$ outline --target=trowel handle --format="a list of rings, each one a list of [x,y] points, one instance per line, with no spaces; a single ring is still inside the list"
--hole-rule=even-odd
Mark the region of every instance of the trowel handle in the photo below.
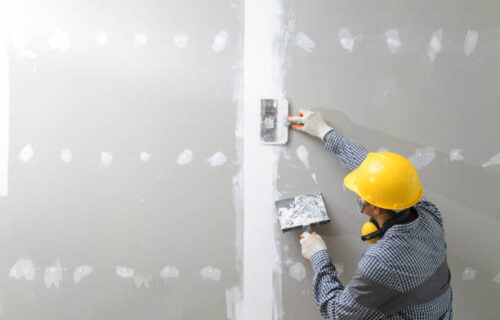
[[[303,227],[303,233],[307,233],[306,232],[311,234],[312,236],[316,237],[317,235],[317,233],[316,232],[312,232],[312,229],[310,225],[308,225]],[[302,235],[299,236],[301,237],[299,238],[304,239],[304,236]]]
[[[303,228],[303,232],[312,233],[312,229],[310,225],[305,226]]]

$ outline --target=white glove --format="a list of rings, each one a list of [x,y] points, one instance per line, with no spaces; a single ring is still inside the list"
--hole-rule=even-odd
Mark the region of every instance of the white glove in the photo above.
[[[301,243],[303,257],[308,260],[317,252],[322,250],[326,250],[327,248],[325,243],[321,236],[315,232],[311,233],[305,231],[301,236],[300,245]]]
[[[292,128],[301,131],[305,132],[311,135],[319,138],[324,141],[326,135],[333,130],[330,126],[328,126],[323,117],[319,112],[315,112],[308,110],[300,109],[297,116],[291,116],[286,119],[292,123]]]

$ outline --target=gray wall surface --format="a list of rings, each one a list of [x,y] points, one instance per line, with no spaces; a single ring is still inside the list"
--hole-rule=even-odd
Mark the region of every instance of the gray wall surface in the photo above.
[[[24,1],[10,1],[10,118],[9,195],[0,199],[1,256],[0,261],[0,318],[21,319],[224,319],[226,315],[225,290],[237,284],[236,219],[232,191],[234,174],[236,105],[232,97],[241,57],[241,6],[237,0],[231,7],[228,2],[210,3],[203,1]],[[33,262],[36,274],[33,280],[17,279],[11,273],[20,257]],[[72,273],[79,265],[90,265],[94,271],[75,285]],[[166,266],[175,266],[180,272],[179,278],[162,279],[159,272]],[[59,272],[57,261],[60,261],[63,277],[58,289],[50,279],[50,271]],[[226,162],[214,167],[206,159],[221,151],[227,158]],[[122,278],[116,274],[117,266],[132,268],[136,271],[132,278]],[[192,150],[192,162],[178,165],[178,157],[184,149]],[[102,151],[112,153],[112,162],[108,167],[100,163]],[[68,148],[72,154],[72,162],[61,161],[59,152]],[[188,35],[188,43],[174,42],[175,35]],[[213,268],[203,278],[200,273],[207,265]],[[29,145],[35,151],[31,159],[24,148]]]
[[[500,215],[496,201],[500,191],[500,166],[482,166],[500,151],[498,120],[500,116],[498,85],[500,81],[500,45],[499,3],[494,1],[420,1],[411,3],[398,1],[311,1],[294,0],[285,2],[288,19],[295,21],[287,51],[286,91],[294,112],[301,108],[312,108],[322,112],[329,123],[349,137],[356,139],[370,151],[376,151],[381,147],[411,157],[419,148],[434,147],[436,157],[419,171],[426,197],[439,207],[444,217],[454,297],[455,319],[499,319],[500,313],[497,305],[500,300],[500,267],[499,242]],[[357,212],[354,194],[343,189],[342,181],[347,172],[334,155],[324,152],[320,142],[295,132],[289,145],[290,160],[283,158],[280,167],[279,189],[283,197],[316,191],[323,192],[333,223],[316,228],[326,239],[334,260],[343,266],[341,280],[347,283],[352,277],[365,246],[359,238],[361,226],[368,219]],[[285,319],[311,319],[315,306],[305,298],[310,297],[311,269],[307,268],[307,279],[298,283],[285,274],[283,283]],[[283,260],[301,261],[297,233],[283,235]],[[443,29],[441,50],[432,62],[428,55],[428,49],[433,33]],[[384,34],[393,28],[399,32],[400,45],[396,53],[391,53]],[[347,27],[355,40],[351,51],[342,46],[338,32]],[[309,170],[295,157],[295,149],[302,144],[309,150]],[[299,32],[307,35],[315,44],[310,51],[304,50],[304,42],[296,41]],[[462,149],[463,161],[450,161],[450,151],[455,148]],[[477,46],[472,47],[473,40],[466,42],[466,35],[469,30],[478,34]],[[316,174],[318,185],[310,176]]]
[[[241,109],[241,84],[244,53],[244,1],[123,0],[119,1],[8,0],[3,14],[8,18],[7,69],[10,97],[8,165],[8,195],[0,198],[0,319],[244,319],[236,306],[244,285],[259,288],[259,283],[242,283],[243,201],[239,187],[242,141],[236,137],[243,121]],[[276,0],[283,8],[281,19],[285,28],[275,42],[284,46],[284,88],[294,114],[301,108],[320,110],[332,126],[374,151],[384,148],[410,157],[418,164],[425,195],[439,207],[444,215],[456,319],[498,319],[500,294],[500,216],[496,202],[500,188],[500,166],[488,162],[500,151],[498,128],[500,64],[500,3],[493,1],[337,1]],[[367,244],[360,242],[360,229],[366,218],[356,211],[355,197],[341,186],[346,171],[335,156],[324,151],[321,141],[290,131],[290,142],[280,149],[277,190],[282,198],[322,191],[332,222],[317,228],[327,242],[343,283],[348,283]],[[280,249],[280,271],[274,274],[276,310],[269,310],[269,319],[321,319],[312,297],[312,269],[300,255],[299,231],[281,234],[275,224],[275,243]],[[93,272],[75,283],[74,272],[91,265]],[[297,148],[308,150],[307,162],[297,156]]]

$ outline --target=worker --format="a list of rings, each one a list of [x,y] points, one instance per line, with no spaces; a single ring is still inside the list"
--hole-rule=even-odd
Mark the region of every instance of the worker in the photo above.
[[[366,149],[356,142],[343,136],[340,132],[329,126],[320,113],[302,109],[298,115],[288,118],[294,129],[304,132],[323,140],[327,151],[335,153],[350,171],[344,180],[345,187],[358,195],[359,211],[371,218],[362,228],[362,239],[373,243],[364,253],[358,264],[355,274],[351,281],[345,286],[340,281],[325,242],[319,234],[303,233],[300,241],[303,257],[310,261],[314,272],[313,287],[315,300],[324,319],[452,319],[452,290],[450,284],[450,272],[447,264],[446,247],[442,215],[436,206],[422,196],[422,189],[416,169],[408,160],[399,154],[388,152],[368,153]]]

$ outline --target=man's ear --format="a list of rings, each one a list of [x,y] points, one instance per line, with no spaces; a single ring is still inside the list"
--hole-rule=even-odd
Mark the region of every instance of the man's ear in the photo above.
[[[376,206],[373,206],[373,210],[372,211],[375,216],[377,216],[381,214],[382,213],[382,209]]]

